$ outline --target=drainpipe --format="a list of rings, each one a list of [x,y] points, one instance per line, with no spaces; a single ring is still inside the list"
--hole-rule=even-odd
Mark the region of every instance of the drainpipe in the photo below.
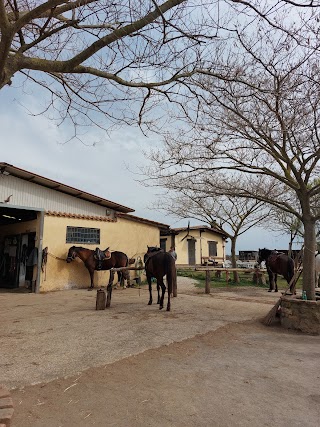
[[[44,219],[44,211],[39,211],[40,215],[39,234],[38,254],[38,258],[37,273],[36,282],[35,293],[39,293],[40,291],[41,268],[42,260],[42,253],[43,239]]]

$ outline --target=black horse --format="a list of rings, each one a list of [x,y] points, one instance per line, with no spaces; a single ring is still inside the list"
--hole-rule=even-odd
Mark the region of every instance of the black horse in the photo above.
[[[83,261],[89,273],[91,282],[89,289],[91,291],[94,287],[93,279],[95,270],[110,270],[110,276],[109,281],[107,287],[107,307],[109,307],[111,302],[112,288],[114,277],[114,271],[110,269],[114,268],[127,267],[130,262],[127,255],[125,253],[117,251],[111,252],[107,248],[104,252],[106,253],[106,258],[101,261],[103,262],[98,261],[95,257],[95,251],[81,247],[72,246],[68,251],[68,255],[66,261],[69,263],[77,257]],[[128,271],[124,270],[123,272],[118,272],[118,277],[120,282],[126,279],[129,287],[130,285],[130,277]]]
[[[173,283],[176,272],[175,262],[172,256],[168,253],[159,248],[153,247],[148,247],[148,250],[144,257],[145,268],[147,280],[149,287],[149,292],[150,296],[149,300],[148,305],[151,305],[153,301],[152,298],[152,288],[151,281],[152,277],[156,278],[157,282],[158,298],[159,309],[163,309],[165,290],[166,292],[166,287],[163,280],[164,275],[167,279],[168,291],[167,289],[168,295],[167,311],[170,311],[170,298],[173,288]],[[161,298],[159,292],[160,286],[162,291]]]
[[[274,291],[278,293],[277,278],[277,274],[281,274],[286,280],[288,285],[292,279],[294,275],[294,263],[293,259],[286,255],[282,253],[264,248],[265,249],[259,249],[258,256],[258,264],[261,264],[262,261],[265,261],[268,274],[269,278],[269,288],[268,292]],[[290,284],[290,292],[294,294],[295,283]]]

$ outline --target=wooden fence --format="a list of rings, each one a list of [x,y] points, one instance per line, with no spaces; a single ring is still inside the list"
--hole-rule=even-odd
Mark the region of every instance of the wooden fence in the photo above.
[[[211,271],[223,273],[224,271],[226,278],[226,283],[228,284],[230,280],[230,272],[236,271],[246,273],[253,273],[253,277],[257,284],[265,284],[265,275],[266,269],[262,269],[256,268],[252,269],[246,268],[223,268],[203,266],[190,266],[176,265],[176,270],[180,270],[203,271],[205,272],[205,293],[210,294]],[[134,270],[132,271],[144,270],[144,267],[123,267],[119,268],[112,268],[111,270],[115,271]],[[175,274],[173,285],[173,296],[176,297],[177,295],[177,279]]]
[[[226,268],[202,266],[189,266],[177,265],[177,270],[205,271],[205,293],[210,295],[211,272],[214,272],[225,273],[226,283],[228,284],[230,280],[230,273],[235,271],[245,273],[253,273],[253,279],[256,283],[260,285],[262,284],[266,284],[265,274],[267,270],[266,269],[252,268]]]

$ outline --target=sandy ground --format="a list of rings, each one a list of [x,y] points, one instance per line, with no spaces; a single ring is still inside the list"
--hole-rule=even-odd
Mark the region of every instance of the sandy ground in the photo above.
[[[280,296],[257,288],[244,288],[217,290],[208,295],[194,288],[192,279],[178,278],[178,297],[173,299],[171,312],[159,311],[157,305],[147,306],[148,294],[146,289],[114,290],[111,309],[95,311],[96,292],[82,290],[57,292],[45,294],[0,294],[1,309],[0,360],[1,383],[12,389],[15,408],[13,427],[138,426],[269,426],[275,424],[282,426],[318,426],[320,417],[320,376],[318,365],[320,354],[320,337],[304,335],[284,330],[278,326],[266,327],[259,322]]]

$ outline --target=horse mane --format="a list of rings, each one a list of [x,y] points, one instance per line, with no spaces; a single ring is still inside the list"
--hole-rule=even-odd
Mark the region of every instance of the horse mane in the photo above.
[[[74,245],[71,247],[79,250],[90,250],[90,249],[82,247],[83,246],[76,246]]]
[[[148,245],[148,249],[147,253],[152,252],[159,252],[163,251],[163,249],[159,247],[150,246],[150,248]]]

